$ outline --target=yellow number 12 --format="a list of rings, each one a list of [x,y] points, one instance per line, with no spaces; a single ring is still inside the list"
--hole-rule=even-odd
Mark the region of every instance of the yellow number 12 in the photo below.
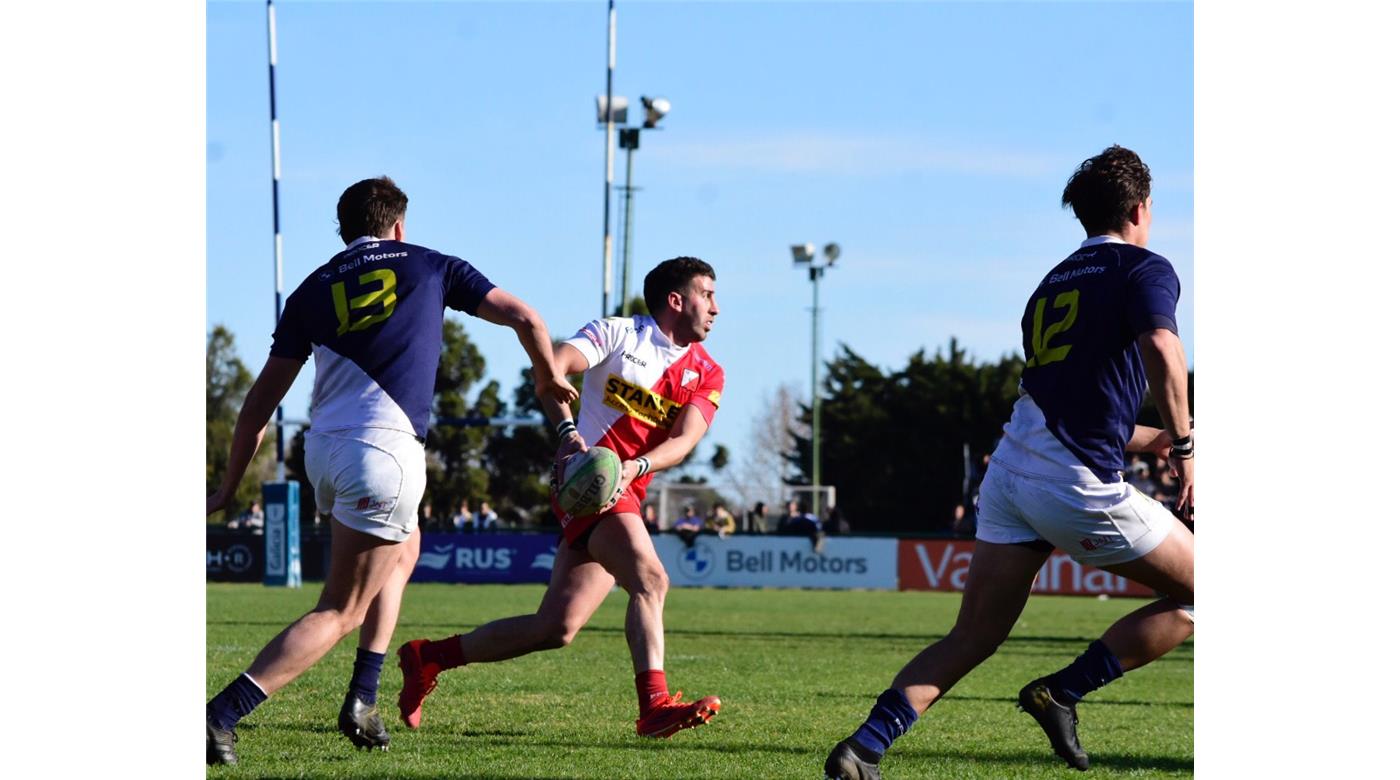
[[[1068,307],[1068,311],[1061,320],[1052,324],[1047,328],[1043,328],[1044,315],[1048,297],[1037,299],[1033,320],[1032,345],[1035,353],[1027,363],[1027,368],[1044,365],[1066,359],[1073,345],[1065,344],[1052,348],[1048,346],[1051,338],[1068,330],[1076,321],[1080,291],[1074,289],[1059,294],[1055,297],[1054,308],[1059,309]]]
[[[332,287],[332,291],[336,315],[339,322],[337,336],[343,335],[349,332],[361,331],[376,323],[384,321],[392,315],[397,301],[396,292],[396,276],[391,269],[380,269],[363,274],[358,278],[359,284],[364,285],[377,281],[381,284],[380,289],[361,295],[347,301],[345,282],[337,282]],[[351,312],[378,305],[382,305],[382,311],[357,318],[352,322],[350,318]]]

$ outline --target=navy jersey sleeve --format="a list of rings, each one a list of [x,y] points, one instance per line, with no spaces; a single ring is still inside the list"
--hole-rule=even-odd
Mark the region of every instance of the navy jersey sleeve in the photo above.
[[[444,303],[452,309],[475,315],[482,300],[496,286],[479,271],[470,264],[456,257],[447,257],[443,280],[444,290]]]
[[[1128,274],[1126,307],[1129,324],[1136,335],[1155,329],[1163,328],[1178,333],[1175,312],[1180,293],[1179,280],[1171,264],[1163,257],[1152,254],[1136,265]]]
[[[304,308],[302,304],[304,296],[297,290],[289,297],[273,335],[273,342],[270,353],[274,357],[296,360],[304,364],[312,353],[313,343],[310,331],[305,325]]]

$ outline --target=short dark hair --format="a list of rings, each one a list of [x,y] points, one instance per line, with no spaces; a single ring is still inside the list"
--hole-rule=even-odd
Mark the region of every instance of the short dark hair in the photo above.
[[[1151,177],[1149,168],[1133,151],[1115,144],[1098,155],[1085,160],[1068,180],[1062,195],[1062,207],[1072,207],[1075,215],[1089,235],[1099,235],[1120,229],[1129,221],[1134,209],[1138,204],[1146,201],[1151,192]]]
[[[680,292],[698,276],[706,276],[712,279],[716,278],[714,270],[708,263],[695,257],[681,256],[664,261],[649,272],[644,280],[644,298],[647,306],[653,316],[667,309],[667,298],[671,292]]]
[[[356,238],[367,235],[382,237],[406,212],[408,198],[387,175],[357,182],[344,191],[337,204],[338,230],[340,236],[347,244]]]

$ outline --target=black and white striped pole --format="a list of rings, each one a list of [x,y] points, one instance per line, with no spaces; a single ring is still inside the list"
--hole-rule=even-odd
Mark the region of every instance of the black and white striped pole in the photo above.
[[[282,311],[283,267],[282,239],[280,229],[279,193],[280,169],[280,135],[276,109],[276,24],[273,0],[267,0],[267,11],[269,64],[269,84],[272,166],[272,210],[274,234],[275,309],[274,314],[274,328],[279,323]],[[285,481],[285,456],[283,430],[283,409],[280,403],[276,411],[276,481]]]

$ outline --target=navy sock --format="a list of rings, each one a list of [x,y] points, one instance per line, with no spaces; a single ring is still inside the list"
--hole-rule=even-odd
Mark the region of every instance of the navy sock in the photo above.
[[[866,721],[858,728],[850,739],[874,754],[876,761],[882,756],[895,739],[907,731],[919,716],[902,693],[892,688],[886,690],[879,696]]]
[[[350,691],[354,692],[359,699],[367,704],[376,704],[377,692],[382,667],[386,654],[369,651],[359,647],[350,684]]]
[[[1123,670],[1119,661],[1109,648],[1100,640],[1095,640],[1073,663],[1049,677],[1048,686],[1056,701],[1065,705],[1075,704],[1089,693],[1123,676]]]
[[[261,689],[245,672],[237,677],[207,704],[206,709],[207,718],[212,724],[221,729],[229,729],[269,697]]]

